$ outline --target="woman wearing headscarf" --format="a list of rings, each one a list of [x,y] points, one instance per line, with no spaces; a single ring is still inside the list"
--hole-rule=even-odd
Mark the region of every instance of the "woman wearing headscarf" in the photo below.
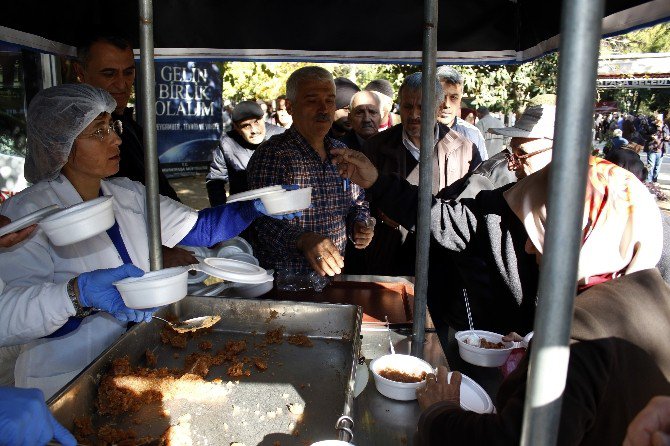
[[[26,178],[34,185],[4,202],[1,213],[13,220],[50,205],[70,206],[102,196],[113,196],[114,226],[105,232],[81,242],[61,247],[52,245],[42,230],[38,229],[24,241],[10,248],[0,249],[0,279],[7,284],[0,298],[0,345],[23,344],[15,366],[15,382],[18,387],[39,387],[48,398],[75,376],[126,330],[127,321],[148,321],[153,310],[137,311],[125,306],[113,282],[131,276],[140,276],[149,269],[149,258],[144,185],[125,178],[107,178],[119,169],[119,128],[110,119],[116,105],[114,99],[104,90],[82,84],[67,84],[40,91],[30,103],[27,116],[28,150],[25,167]],[[219,241],[236,236],[258,216],[267,213],[259,200],[197,211],[168,198],[160,196],[161,243],[169,247],[179,244],[191,246],[210,246]]]
[[[559,445],[599,445],[622,444],[628,424],[653,396],[670,393],[670,350],[667,345],[670,333],[670,290],[655,267],[662,250],[655,237],[661,230],[659,210],[644,185],[628,171],[602,160],[591,157],[582,225],[582,241],[578,269],[578,294],[575,301],[566,387],[564,391],[558,441]],[[528,366],[528,354],[516,370],[503,382],[498,393],[496,414],[481,415],[460,409],[459,379],[446,380],[447,369],[438,370],[437,378],[429,375],[426,388],[417,394],[423,411],[418,426],[417,445],[441,444],[444,438],[449,438],[450,444],[518,444],[520,439]],[[547,190],[550,165],[504,192],[505,201],[524,226],[528,237],[526,248],[541,264],[545,233]]]

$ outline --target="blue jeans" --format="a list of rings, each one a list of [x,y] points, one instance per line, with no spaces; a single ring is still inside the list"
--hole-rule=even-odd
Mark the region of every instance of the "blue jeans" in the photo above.
[[[647,156],[647,165],[648,171],[647,182],[657,182],[657,181],[661,166],[663,157],[661,151],[657,151],[655,152],[649,152]]]

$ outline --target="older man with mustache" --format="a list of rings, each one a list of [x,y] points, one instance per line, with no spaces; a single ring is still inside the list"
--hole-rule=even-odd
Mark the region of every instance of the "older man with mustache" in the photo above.
[[[337,139],[345,143],[348,147],[356,150],[360,150],[365,141],[379,132],[379,127],[381,120],[381,102],[379,97],[375,92],[365,91],[360,91],[353,95],[351,99],[350,106],[349,121],[351,125],[352,129],[343,136]]]
[[[296,184],[302,187],[312,187],[312,207],[304,211],[300,221],[276,223],[271,219],[261,219],[253,227],[252,245],[263,266],[277,270],[279,284],[286,277],[316,278],[314,272],[321,276],[333,276],[341,273],[345,261],[344,252],[347,237],[351,238],[359,250],[369,245],[374,230],[364,224],[370,215],[364,192],[360,187],[343,182],[331,161],[330,148],[346,147],[341,142],[326,136],[335,117],[335,86],[332,75],[324,69],[316,66],[307,66],[294,71],[287,81],[286,92],[287,110],[293,118],[293,126],[282,134],[275,136],[260,146],[251,157],[247,167],[249,187],[253,189],[278,184]],[[302,284],[309,285],[309,280],[302,280]],[[315,289],[319,288],[318,281],[313,283]]]

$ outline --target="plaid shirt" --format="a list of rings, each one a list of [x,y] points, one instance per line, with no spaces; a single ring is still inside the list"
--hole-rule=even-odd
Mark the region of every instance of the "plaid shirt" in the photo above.
[[[369,215],[369,205],[365,198],[365,191],[352,183],[346,192],[336,166],[332,164],[330,154],[323,162],[317,152],[293,127],[284,133],[273,137],[261,145],[252,156],[247,167],[249,188],[253,189],[273,185],[283,185],[296,184],[302,187],[312,187],[312,208],[303,211],[302,217],[296,222],[265,217],[259,218],[253,224],[255,235],[252,241],[256,255],[262,266],[279,270],[287,269],[293,273],[307,273],[312,271],[310,264],[296,248],[297,239],[306,232],[314,232],[330,238],[343,256],[347,234],[351,232],[354,221],[364,221]],[[333,148],[347,147],[342,143],[326,136],[324,142],[327,153]]]

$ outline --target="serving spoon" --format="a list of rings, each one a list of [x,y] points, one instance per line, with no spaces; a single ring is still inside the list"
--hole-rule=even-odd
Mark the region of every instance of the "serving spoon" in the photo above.
[[[210,327],[216,324],[221,318],[221,316],[206,316],[198,317],[174,323],[160,317],[152,315],[152,318],[157,319],[166,323],[174,330],[179,333],[193,332],[202,329]]]

